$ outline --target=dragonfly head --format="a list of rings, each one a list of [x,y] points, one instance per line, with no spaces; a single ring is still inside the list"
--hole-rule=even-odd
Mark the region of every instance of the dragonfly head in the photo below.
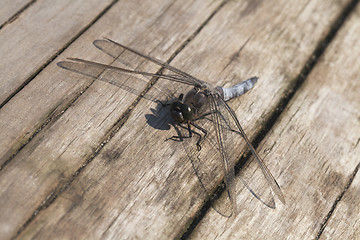
[[[181,94],[178,99],[177,101],[173,102],[170,106],[170,113],[173,119],[178,123],[182,123],[193,119],[193,111],[191,107],[183,102],[182,100],[183,98],[183,94]]]

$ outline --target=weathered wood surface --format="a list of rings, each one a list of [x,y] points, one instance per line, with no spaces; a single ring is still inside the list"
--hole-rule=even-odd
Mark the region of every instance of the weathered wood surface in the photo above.
[[[329,138],[326,142],[333,145],[333,150],[329,153],[326,152],[327,148],[323,147],[322,151],[326,153],[326,164],[323,168],[324,175],[332,176],[330,179],[337,185],[341,183],[338,193],[339,199],[332,195],[327,201],[337,204],[332,214],[329,218],[329,222],[324,228],[320,239],[360,239],[360,225],[359,221],[360,215],[360,190],[359,161],[360,151],[359,147],[360,139],[360,63],[357,58],[360,53],[360,45],[357,43],[360,35],[360,5],[356,10],[338,35],[339,35],[329,48],[329,50],[318,69],[313,75],[314,81],[322,81],[324,78],[329,83],[327,87],[322,90],[324,98],[326,96],[329,110],[322,109],[321,119],[326,123],[330,123],[325,130],[329,132],[324,136]],[[317,188],[323,192],[321,185]],[[339,140],[337,142],[333,141],[334,138]],[[351,185],[344,188],[347,183]],[[344,195],[340,194],[343,190]]]
[[[350,187],[344,195],[345,196],[341,199],[336,207],[334,212],[330,218],[328,223],[324,229],[320,239],[359,239],[360,233],[359,218],[360,206],[359,208],[360,182],[360,178],[359,174],[356,174],[355,178]],[[355,156],[353,159],[355,160]]]
[[[265,239],[283,236],[289,239],[313,239],[319,235],[323,239],[360,239],[358,220],[360,216],[359,205],[359,181],[354,181],[345,195],[343,199],[338,199],[346,189],[353,176],[358,171],[360,151],[359,143],[360,137],[360,70],[360,63],[357,59],[360,52],[358,41],[360,34],[360,5],[337,35],[304,83],[290,103],[278,122],[270,132],[258,149],[260,153],[268,159],[286,159],[287,165],[271,162],[272,169],[281,169],[281,176],[285,175],[281,182],[288,203],[275,211],[270,211],[252,201],[250,208],[244,207],[242,215],[232,222],[211,212],[205,217],[194,231],[194,238],[212,239],[216,237],[224,239]],[[323,226],[325,220],[335,204],[338,204],[327,226]],[[248,197],[244,193],[240,197]]]
[[[203,191],[188,159],[178,142],[163,140],[176,134],[175,130],[162,131],[147,124],[145,116],[156,105],[146,100],[134,101],[137,97],[104,82],[96,82],[87,88],[91,82],[84,77],[60,69],[54,64],[65,57],[77,57],[108,63],[113,61],[91,45],[93,40],[105,36],[166,61],[176,52],[175,57],[171,64],[213,84],[230,85],[250,76],[257,75],[261,78],[252,92],[231,102],[250,138],[256,136],[284,97],[292,89],[297,77],[321,39],[327,34],[349,1],[305,1],[293,3],[279,0],[275,2],[231,1],[224,3],[216,0],[206,5],[201,1],[141,1],[141,7],[136,1],[123,1],[115,4],[56,59],[0,109],[0,124],[5,131],[1,134],[0,211],[0,232],[3,239],[12,237],[45,239],[52,238],[132,238],[167,239],[181,236],[201,208],[206,195]],[[314,238],[339,195],[344,189],[357,164],[359,131],[359,112],[357,50],[352,48],[359,33],[356,13],[344,26],[352,30],[342,29],[324,57],[320,61],[260,146],[259,151],[284,191],[287,203],[274,210],[268,209],[247,193],[239,193],[239,199],[244,203],[238,216],[230,220],[214,213],[211,209],[194,230],[193,238],[233,237],[244,238]],[[335,217],[341,219],[345,215],[341,202],[330,219],[331,229],[324,228],[324,237],[337,232]],[[75,21],[67,18],[69,27],[61,33],[71,39],[81,30]],[[26,82],[27,75],[14,70],[2,71],[2,79],[19,78]],[[29,64],[28,72],[36,72],[40,64],[24,59],[18,59],[17,69]],[[352,191],[356,197],[357,186],[351,185],[345,196],[356,209],[357,203],[346,197]],[[338,232],[345,232],[347,236],[355,236],[356,229],[344,229],[346,225]],[[59,52],[59,44],[47,46],[49,52]],[[45,63],[51,54],[37,52]],[[172,87],[171,83],[160,81],[155,85]],[[2,44],[0,51],[11,53],[11,49],[4,49]],[[354,228],[358,215],[353,212]],[[33,37],[29,44],[35,44],[37,39]],[[28,143],[28,138],[39,131]],[[220,174],[214,181],[221,181]],[[84,16],[84,22],[92,17]],[[130,114],[123,116],[130,109]]]
[[[27,9],[26,9],[14,20],[9,24],[5,25],[0,31],[0,57],[1,74],[0,103],[1,108],[0,117],[1,121],[0,125],[2,129],[9,129],[0,135],[0,142],[6,144],[1,144],[0,149],[0,164],[2,164],[22,146],[46,120],[48,116],[56,106],[56,99],[58,90],[62,96],[71,89],[66,89],[66,86],[54,84],[52,81],[44,82],[41,86],[31,83],[25,87],[25,91],[20,91],[18,96],[11,98],[15,94],[41,70],[42,66],[46,65],[59,52],[97,16],[108,6],[110,1],[87,1],[85,5],[83,1],[36,1]],[[55,90],[52,94],[51,89]],[[50,78],[51,74],[46,77]],[[6,101],[10,98],[9,102]]]
[[[22,0],[2,0],[0,4],[0,28],[7,22],[13,21],[17,14],[20,14],[21,10],[25,8],[27,8],[25,7],[33,1],[30,0],[26,1]]]
[[[0,50],[0,65],[2,70],[0,96],[1,103],[10,97],[12,93],[22,86],[24,82],[29,80],[39,69],[62,49],[75,35],[95,18],[102,10],[108,6],[111,1],[98,1],[94,0],[90,1],[64,1],[60,0],[52,1],[43,1],[39,0],[32,4],[29,8],[25,10],[10,24],[5,25],[1,30],[0,35],[0,41],[2,46]]]
[[[106,138],[106,134],[129,106],[136,97],[117,88],[100,83],[96,83],[97,87],[90,89],[85,93],[86,97],[76,102],[73,113],[67,111],[58,121],[56,116],[68,107],[68,103],[90,84],[87,78],[79,82],[79,76],[69,75],[55,65],[57,60],[44,71],[13,98],[2,108],[1,123],[3,129],[10,129],[1,135],[6,139],[1,141],[7,145],[5,155],[1,163],[9,163],[2,169],[3,177],[0,201],[5,209],[1,214],[3,237],[14,235],[44,201],[50,196],[63,187],[64,183],[72,179],[73,175],[86,161]],[[79,41],[73,45],[73,49],[69,49],[71,55],[65,52],[69,56],[75,55],[81,57],[111,63],[112,59],[95,49],[92,45],[93,40],[102,36],[112,37],[126,44],[136,40],[134,47],[145,52],[149,52],[157,46],[155,52],[159,58],[168,59],[199,27],[214,11],[221,2],[216,2],[206,5],[199,2],[185,4],[181,3],[173,4],[173,1],[164,2],[142,1],[139,9],[139,2],[129,1],[114,6],[91,29],[82,36],[83,42]],[[21,145],[49,119],[55,119],[51,123],[33,138],[13,159],[9,158],[13,153],[13,149],[19,149]],[[131,27],[137,22],[139,27],[136,31]],[[19,174],[28,185],[21,181],[17,181]],[[84,105],[78,105],[81,101]],[[183,13],[177,15],[173,13]]]

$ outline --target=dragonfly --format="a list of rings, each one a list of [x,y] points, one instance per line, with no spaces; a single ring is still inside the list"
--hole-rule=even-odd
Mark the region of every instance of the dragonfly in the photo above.
[[[249,154],[256,164],[255,172],[248,173],[240,171],[239,177],[244,186],[257,198],[267,206],[275,209],[273,194],[285,205],[285,198],[279,185],[251,143],[243,129],[233,109],[229,106],[228,101],[244,94],[253,88],[258,79],[257,77],[252,77],[234,86],[228,88],[222,87],[216,87],[164,62],[107,38],[95,40],[93,44],[98,48],[123,64],[124,68],[78,58],[69,58],[65,61],[61,61],[57,63],[59,67],[91,77],[117,86],[133,93],[141,93],[132,85],[132,81],[120,81],[113,75],[105,77],[104,72],[134,76],[139,80],[137,76],[155,79],[162,79],[190,86],[190,90],[186,94],[182,93],[169,103],[160,103],[169,106],[171,118],[186,129],[185,135],[175,136],[168,139],[183,141],[186,146],[187,154],[193,162],[194,167],[199,170],[197,174],[203,186],[211,184],[213,174],[220,169],[223,175],[231,210],[230,216],[238,213],[237,204],[235,164],[244,152],[242,148],[248,149]],[[130,63],[135,58],[155,65],[161,68],[156,72],[151,72],[147,70],[143,70]],[[205,169],[210,155],[216,162],[218,166],[202,171],[198,169]],[[212,147],[203,150],[205,142]],[[124,57],[125,53],[131,54],[130,57]],[[256,183],[260,179],[265,179],[260,183]],[[161,93],[166,92],[159,89]],[[127,58],[129,61],[123,60]]]

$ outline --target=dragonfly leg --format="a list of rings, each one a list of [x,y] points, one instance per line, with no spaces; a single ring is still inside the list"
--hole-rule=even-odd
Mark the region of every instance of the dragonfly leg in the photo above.
[[[201,149],[201,144],[204,138],[202,137],[200,133],[197,132],[192,130],[190,125],[192,125],[196,128],[201,130],[205,135],[206,138],[207,132],[207,131],[199,126],[193,123],[187,123],[188,135],[189,136],[173,136],[165,140],[176,140],[184,138],[191,138],[193,137],[193,133],[199,136],[199,139],[196,144],[197,146],[198,151],[202,150]]]
[[[204,136],[202,138],[201,135],[198,133],[197,133],[200,137],[196,144],[197,146],[198,151],[202,150],[201,149],[201,143],[206,139],[207,135],[207,131],[203,128],[196,124],[192,122],[190,124],[196,128],[203,132]]]

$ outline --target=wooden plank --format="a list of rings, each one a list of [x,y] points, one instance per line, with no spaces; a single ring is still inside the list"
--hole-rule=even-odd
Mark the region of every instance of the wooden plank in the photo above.
[[[336,127],[331,130],[337,139],[336,150],[345,153],[329,157],[333,170],[345,184],[351,184],[347,190],[347,186],[341,189],[346,194],[339,194],[337,199],[334,200],[335,208],[319,239],[359,239],[360,233],[360,226],[359,222],[360,210],[359,200],[360,178],[358,170],[359,166],[360,146],[359,147],[360,135],[360,109],[360,98],[359,94],[360,88],[360,84],[359,80],[360,74],[360,63],[357,57],[360,53],[360,48],[358,44],[358,40],[360,35],[360,5],[356,10],[340,33],[337,39],[333,44],[324,62],[323,72],[328,73],[323,77],[329,77],[333,82],[333,89],[339,87],[340,89],[334,92],[332,99],[340,101],[334,106],[332,122],[337,122]],[[351,178],[354,173],[355,179]]]
[[[2,169],[0,178],[2,211],[0,215],[1,234],[4,238],[14,235],[44,201],[62,186],[82,166],[84,162],[104,139],[106,134],[129,106],[137,96],[129,96],[130,94],[115,87],[100,83],[95,83],[59,120],[51,122]],[[106,14],[67,51],[63,55],[84,57],[110,63],[112,59],[92,46],[93,39],[103,36],[125,39],[124,43],[133,45],[145,52],[152,52],[165,59],[169,58],[179,47],[209,16],[221,2],[216,0],[206,6],[200,1],[184,4],[180,2],[166,1],[156,2],[152,1],[141,1],[142,8],[138,7],[140,2],[130,1],[119,2]],[[55,115],[63,110],[75,96],[90,84],[87,78],[66,72],[55,65],[56,61],[51,64],[7,104],[1,110],[4,115],[0,119],[9,125],[7,135],[15,129],[18,135],[14,135],[19,139],[29,128],[32,132],[34,126],[40,126],[48,121],[50,114],[55,111]],[[139,24],[136,31],[132,27],[135,23]],[[22,127],[17,127],[12,121],[16,121]],[[20,181],[17,176],[23,176]]]
[[[25,0],[27,1],[21,0],[2,0],[0,4],[0,26],[1,26],[6,22],[8,21],[18,12],[32,2],[31,0]]]
[[[65,44],[70,41],[72,37],[78,33],[103,10],[108,6],[111,0],[103,1],[95,0],[84,2],[80,0],[76,1],[67,0],[69,1],[55,0],[57,1],[38,1],[33,4],[20,15],[17,19],[0,30],[0,40],[1,44],[0,51],[0,65],[2,65],[0,79],[2,85],[0,89],[0,102],[1,104],[7,99],[48,61],[52,57],[63,48]]]
[[[116,134],[94,158],[90,158],[81,172],[75,176],[68,188],[32,220],[19,237],[51,238],[55,236],[81,238],[109,238],[113,237],[132,238],[173,238],[179,236],[189,222],[197,213],[206,197],[181,146],[178,142],[163,140],[176,134],[176,131],[160,131],[149,126],[144,115],[152,112],[148,109],[156,107],[145,100],[139,102]],[[321,37],[328,32],[332,21],[338,16],[347,1],[341,1],[336,5],[323,1],[302,2],[292,3],[288,1],[268,2],[252,5],[239,1],[229,1],[175,59],[172,64],[214,84],[227,84],[223,79],[228,79],[228,84],[232,84],[240,79],[256,74],[261,77],[261,83],[251,93],[239,100],[234,100],[231,105],[242,118],[247,133],[252,136],[259,130],[259,126],[271,113],[311,54]],[[41,182],[42,186],[35,190],[41,191],[44,198],[59,177],[66,180],[76,168],[75,163],[91,154],[91,149],[105,132],[120,115],[114,116],[123,97],[122,92],[98,82],[88,90],[57,122],[39,135],[18,154],[7,168],[3,178],[11,182],[19,169],[25,169],[24,158],[30,154],[27,162],[32,163],[45,153],[58,161],[46,169],[37,166],[38,175],[30,183],[36,186]],[[182,19],[187,24],[192,23],[187,18],[200,13],[197,7],[185,6]],[[270,163],[270,168],[277,177],[288,165],[288,161]],[[31,196],[25,181],[15,187],[18,192]],[[294,176],[283,174],[278,179],[281,185],[290,184]],[[149,48],[134,41],[134,45],[144,52],[150,52]],[[108,37],[118,40],[114,29],[107,29]],[[167,86],[172,87],[173,83],[159,82],[159,87]],[[159,125],[166,123],[167,118],[162,115]],[[8,191],[1,194],[10,196],[14,199],[14,193]],[[165,30],[155,27],[146,33]],[[166,41],[160,43],[164,44],[173,38],[167,33]],[[267,159],[279,159],[272,156],[268,154]],[[272,210],[267,209],[262,214],[268,214]],[[144,27],[135,25],[140,28],[139,32],[144,31]],[[214,181],[222,180],[220,174]],[[159,23],[167,23],[163,18]],[[53,179],[48,179],[51,171]],[[146,11],[142,14],[153,15]],[[46,162],[55,162],[47,158]],[[9,203],[3,206],[9,208]]]
[[[37,1],[22,13],[17,19],[0,30],[0,54],[2,57],[0,60],[0,79],[1,83],[0,94],[0,126],[4,130],[0,137],[0,163],[1,165],[21,148],[28,140],[42,125],[44,121],[43,116],[48,117],[56,106],[50,101],[56,93],[49,93],[49,88],[58,91],[59,86],[64,91],[71,91],[64,86],[55,85],[52,83],[42,85],[31,85],[26,92],[22,91],[19,96],[12,98],[8,104],[2,106],[4,100],[16,93],[16,90],[23,84],[45,64],[51,57],[62,49],[66,43],[70,41],[77,34],[107,6],[111,1],[101,1],[94,0],[85,2],[79,1]],[[51,72],[46,78],[51,79]],[[45,86],[47,89],[43,93]],[[49,94],[44,98],[44,94]],[[20,101],[16,99],[23,99]]]
[[[271,169],[277,169],[276,174],[284,191],[287,203],[272,211],[257,203],[255,198],[249,199],[248,194],[242,193],[239,197],[248,199],[249,203],[243,207],[241,214],[233,221],[221,217],[211,210],[194,231],[191,239],[316,239],[324,223],[333,206],[346,188],[349,181],[358,170],[360,151],[359,141],[360,133],[359,117],[360,113],[360,99],[359,95],[360,85],[360,63],[358,59],[360,48],[357,43],[360,35],[359,6],[337,35],[294,98],[281,118],[269,135],[264,140],[259,149],[261,155],[267,155],[266,159],[282,159],[281,163],[272,161],[269,165]],[[350,188],[338,205],[320,239],[359,239],[359,204],[357,200],[359,196],[359,176]]]

